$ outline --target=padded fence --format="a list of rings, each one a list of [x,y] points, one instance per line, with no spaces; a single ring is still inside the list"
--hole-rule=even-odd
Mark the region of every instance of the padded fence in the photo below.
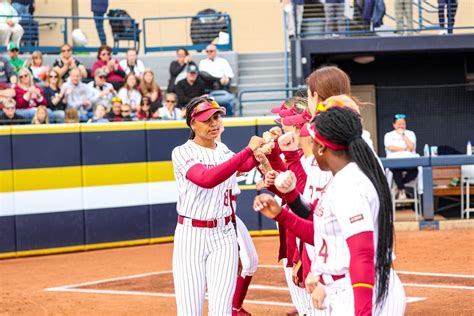
[[[186,142],[189,132],[184,122],[131,122],[133,123],[78,124],[47,126],[17,126],[0,128],[0,258],[53,253],[169,241],[174,233],[177,217],[176,209],[177,193],[171,160],[171,152],[173,148]],[[264,230],[275,229],[275,223],[264,219],[250,207],[257,192],[254,185],[257,175],[254,171],[238,179],[242,192],[238,199],[237,213],[252,231],[260,233]],[[225,119],[226,130],[223,135],[223,140],[235,153],[246,146],[251,136],[262,132],[271,126],[271,119],[253,119]]]

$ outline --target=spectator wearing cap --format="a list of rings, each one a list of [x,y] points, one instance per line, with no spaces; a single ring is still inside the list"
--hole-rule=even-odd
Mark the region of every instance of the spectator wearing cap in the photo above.
[[[26,62],[18,57],[19,53],[19,49],[18,45],[12,42],[8,45],[8,52],[9,56],[8,60],[13,67],[15,71],[15,72],[18,76],[20,69],[26,67]]]
[[[98,96],[97,101],[96,99],[95,104],[99,104],[105,105],[107,109],[111,109],[112,98],[115,96],[116,92],[112,84],[106,82],[106,78],[107,74],[103,69],[98,69],[95,73],[94,80],[86,84],[96,91],[96,93]]]
[[[125,77],[125,82],[122,88],[119,90],[117,95],[121,98],[123,103],[131,106],[133,112],[136,112],[139,108],[142,96],[138,89],[137,90],[138,84],[138,79],[132,72]]]
[[[98,93],[91,87],[81,81],[82,77],[80,72],[77,68],[70,71],[70,77],[67,82],[63,85],[61,89],[61,93],[65,96],[65,102],[68,107],[73,107],[78,111],[79,117],[81,122],[86,122],[93,114],[92,112],[93,104],[98,98]]]
[[[86,78],[88,74],[86,69],[84,65],[78,60],[73,57],[72,52],[72,46],[66,43],[61,46],[60,53],[60,58],[56,59],[53,65],[53,69],[57,71],[64,82],[69,78],[70,72],[74,69],[79,69],[82,78]]]
[[[192,57],[186,48],[178,48],[176,52],[176,60],[171,62],[169,69],[170,76],[168,85],[167,92],[175,92],[175,87],[178,82],[186,78],[187,71],[187,67],[192,64],[198,66],[192,61]]]
[[[17,107],[17,111],[19,115],[23,116],[26,120],[32,120],[35,114],[37,106],[47,104],[43,89],[34,83],[32,75],[27,68],[22,68],[19,72],[19,82],[14,86],[15,92],[15,98]]]
[[[46,100],[48,109],[52,110],[52,118],[54,122],[59,123],[63,123],[65,119],[65,114],[66,104],[64,101],[64,91],[61,91],[61,87],[63,83],[62,79],[59,77],[59,73],[53,69],[49,71],[49,72],[47,77],[45,81],[44,93]]]
[[[150,98],[151,106],[151,111],[154,112],[160,107],[162,106],[162,102],[163,98],[160,86],[156,83],[154,74],[151,69],[148,68],[144,70],[143,79],[140,83],[138,89],[142,96]]]
[[[97,60],[94,64],[92,68],[92,75],[95,76],[95,72],[100,68],[106,71],[107,74],[106,81],[113,84],[115,90],[118,90],[123,84],[125,75],[124,71],[120,65],[118,60],[112,58],[112,48],[106,45],[100,46],[98,51]]]
[[[24,29],[19,23],[20,17],[19,19],[18,13],[10,3],[8,0],[3,0],[0,4],[0,45],[7,46],[10,40],[18,47],[21,39],[24,33]]]
[[[0,98],[6,97],[10,97],[10,98],[15,96],[14,90],[11,88],[10,84],[14,84],[17,83],[17,76],[15,71],[8,59],[3,56],[0,56]]]
[[[199,69],[201,73],[202,78],[206,83],[206,88],[213,90],[222,90],[220,89],[229,90],[230,88],[230,84],[231,80],[234,76],[233,71],[228,61],[225,59],[217,56],[218,51],[215,45],[209,44],[206,49],[207,58],[200,61],[199,65]]]
[[[178,107],[184,107],[192,98],[204,95],[206,90],[205,89],[205,83],[201,78],[195,65],[189,65],[187,69],[187,73],[186,78],[178,82],[176,86],[176,93],[178,97]]]
[[[106,118],[111,122],[118,122],[123,121],[123,119],[121,113],[122,101],[119,97],[116,97],[112,98],[112,109],[107,113]]]
[[[137,59],[137,50],[134,48],[129,48],[126,53],[126,59],[120,61],[119,64],[126,74],[127,75],[130,73],[136,74],[134,75],[141,80],[145,69],[144,63],[141,60]]]
[[[159,109],[158,108],[157,114],[156,116],[161,119],[166,120],[179,120],[184,118],[183,113],[183,111],[176,107],[177,99],[177,95],[174,93],[167,93],[165,99],[165,106]]]
[[[0,125],[6,125],[23,124],[27,124],[29,121],[25,119],[20,115],[19,116],[16,112],[16,105],[15,100],[11,99],[5,99],[3,102],[3,106],[2,111],[0,114]]]

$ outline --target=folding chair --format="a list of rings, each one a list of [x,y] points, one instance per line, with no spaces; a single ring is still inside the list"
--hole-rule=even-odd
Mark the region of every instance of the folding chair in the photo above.
[[[461,219],[463,219],[465,214],[467,219],[471,218],[470,217],[470,212],[474,212],[474,207],[471,207],[470,194],[471,196],[471,184],[474,188],[474,165],[462,165],[461,168]],[[463,192],[465,188],[465,193]]]

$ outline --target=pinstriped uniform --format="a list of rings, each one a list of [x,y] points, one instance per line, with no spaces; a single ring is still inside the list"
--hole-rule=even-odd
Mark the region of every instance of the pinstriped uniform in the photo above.
[[[346,239],[361,232],[374,231],[374,249],[377,249],[378,227],[377,220],[379,209],[379,199],[374,186],[358,167],[355,163],[349,163],[333,177],[316,208],[314,212],[314,225],[315,235],[314,240],[316,252],[311,271],[317,275],[321,275],[325,281],[327,294],[325,303],[331,315],[349,315],[354,313],[353,294],[352,288],[349,278],[349,267],[350,255]],[[393,270],[390,280],[388,298],[381,311],[377,311],[376,315],[403,315],[405,307],[405,296],[402,286]],[[346,275],[346,277],[333,282],[331,275]]]
[[[237,271],[237,246],[236,233],[231,221],[226,226],[223,218],[232,214],[230,193],[235,175],[211,189],[205,189],[189,181],[186,177],[189,168],[196,164],[202,164],[209,167],[215,166],[231,158],[233,154],[223,143],[217,143],[216,149],[209,149],[198,145],[191,140],[174,149],[172,155],[175,178],[178,186],[179,196],[177,204],[177,213],[185,217],[183,224],[176,224],[173,257],[173,274],[178,315],[202,315],[206,287],[208,292],[209,308],[209,315],[231,315],[232,298],[234,293]],[[218,219],[218,226],[214,228],[207,228],[193,227],[190,219],[207,220]]]

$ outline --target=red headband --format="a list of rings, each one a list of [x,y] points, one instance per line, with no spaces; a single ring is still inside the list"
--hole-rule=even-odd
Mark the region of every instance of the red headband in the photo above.
[[[310,124],[308,131],[312,138],[322,144],[326,147],[333,150],[347,150],[349,146],[334,143],[327,139],[322,136],[315,128],[313,124]]]

